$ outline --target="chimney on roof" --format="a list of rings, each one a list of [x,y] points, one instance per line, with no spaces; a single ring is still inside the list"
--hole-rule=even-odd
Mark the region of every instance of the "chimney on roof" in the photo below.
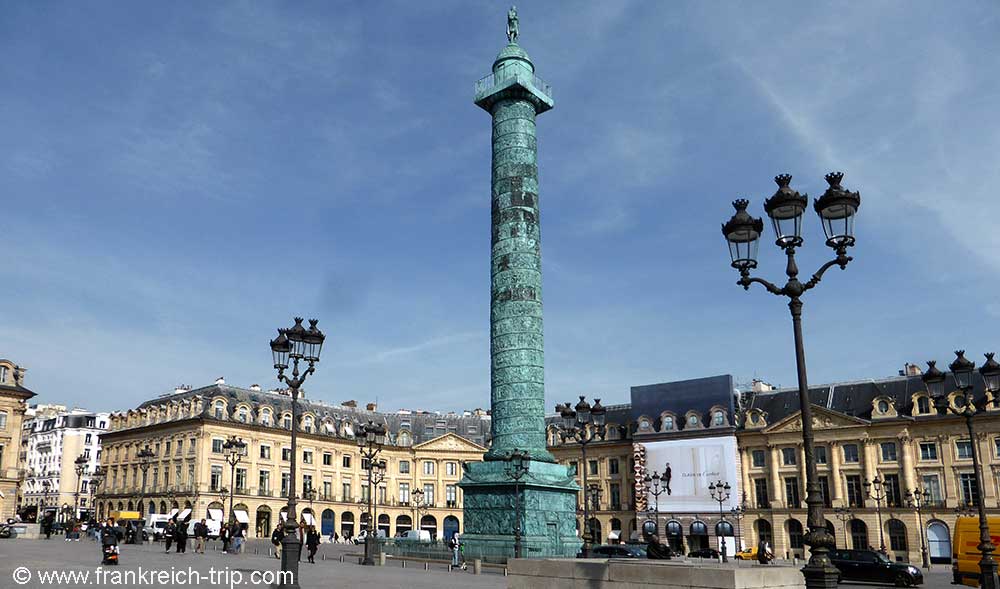
[[[190,386],[181,384],[176,387],[175,386],[174,394],[178,394],[186,392],[190,390],[191,388]]]
[[[219,376],[215,381],[215,384],[218,385],[223,385],[225,384],[225,380],[224,377]]]
[[[375,403],[367,403],[366,408],[367,411],[371,412],[375,412],[377,409],[377,404]]]
[[[353,408],[357,408],[357,403],[356,401],[352,399],[353,400],[348,400],[341,403],[343,407]]]
[[[904,370],[899,374],[902,376],[918,376],[923,374],[923,372],[919,365],[906,363],[904,365]]]
[[[775,387],[769,383],[759,379],[753,379],[752,384],[752,391],[756,393],[763,392],[771,391],[775,389]]]
[[[256,392],[260,392],[262,387],[258,384],[253,384],[250,386],[250,390]]]

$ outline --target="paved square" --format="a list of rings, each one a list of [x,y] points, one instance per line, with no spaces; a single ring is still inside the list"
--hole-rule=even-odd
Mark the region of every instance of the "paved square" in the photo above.
[[[269,587],[268,581],[278,568],[278,560],[268,554],[269,543],[253,542],[246,546],[243,555],[229,555],[215,550],[218,543],[212,543],[204,555],[189,550],[186,554],[164,553],[162,544],[121,547],[120,567],[101,567],[100,545],[88,539],[72,542],[55,537],[50,540],[0,540],[0,588],[93,587],[116,585],[120,587],[187,587],[193,585],[204,587]],[[336,587],[354,587],[363,582],[374,588],[429,589],[480,587],[490,589],[506,587],[506,578],[495,572],[478,576],[461,571],[448,572],[445,566],[434,564],[426,572],[421,564],[410,563],[405,569],[398,562],[382,567],[364,567],[356,563],[359,547],[351,545],[322,545],[316,564],[300,563],[300,584],[305,589]],[[141,569],[146,576],[127,583],[117,576],[129,571],[136,576]],[[153,573],[163,574],[166,582],[154,577]],[[62,572],[62,582],[51,576]],[[343,553],[346,562],[339,562]],[[177,575],[171,583],[170,574]]]

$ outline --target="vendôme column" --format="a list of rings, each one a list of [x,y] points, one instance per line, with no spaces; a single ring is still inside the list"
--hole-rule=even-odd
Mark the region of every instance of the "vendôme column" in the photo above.
[[[491,74],[477,83],[475,103],[492,115],[491,242],[491,388],[492,444],[482,463],[467,464],[461,486],[463,490],[466,555],[513,554],[513,528],[520,523],[526,557],[574,556],[581,545],[575,529],[577,485],[565,466],[557,464],[546,448],[545,425],[543,327],[536,131],[535,116],[554,107],[550,88],[535,75],[534,66],[526,52],[517,44],[518,20],[514,8],[508,14],[508,44],[495,59]],[[506,474],[507,459],[515,449],[530,454],[529,472],[517,490]],[[522,505],[520,522],[515,515],[515,505]]]

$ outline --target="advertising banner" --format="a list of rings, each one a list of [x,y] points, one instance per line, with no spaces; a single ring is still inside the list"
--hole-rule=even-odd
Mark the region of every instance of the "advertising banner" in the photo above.
[[[719,503],[711,498],[709,485],[718,481],[728,482],[731,488],[729,500],[722,505],[727,512],[738,504],[741,491],[739,472],[737,465],[739,459],[735,437],[729,436],[651,442],[643,443],[646,449],[646,467],[648,475],[656,471],[663,477],[661,487],[668,489],[658,498],[659,512],[701,512],[707,515],[719,512]],[[653,496],[648,495],[648,505],[651,510],[656,500]]]

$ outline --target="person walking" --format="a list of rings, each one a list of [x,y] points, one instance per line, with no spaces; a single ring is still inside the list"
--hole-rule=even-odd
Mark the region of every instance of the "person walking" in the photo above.
[[[186,543],[188,535],[187,532],[187,526],[185,522],[179,522],[176,528],[175,535],[176,553],[186,553]]]
[[[243,539],[243,530],[241,524],[235,521],[231,523],[229,532],[230,542],[230,552],[233,554],[239,554],[241,550]]]
[[[176,520],[172,518],[168,522],[164,529],[163,535],[165,544],[165,553],[169,553],[176,533],[177,527]]]
[[[275,557],[280,559],[281,555],[281,543],[284,536],[284,532],[281,523],[279,522],[272,533],[271,537],[271,541],[275,548]]]
[[[315,564],[315,555],[318,549],[320,542],[320,535],[315,528],[315,526],[309,526],[309,528],[306,537],[306,545],[308,549],[308,562]]]
[[[461,544],[459,534],[455,532],[449,541],[448,545],[452,552],[452,566],[456,567],[460,566],[460,556]]]
[[[198,553],[204,554],[205,545],[208,534],[208,527],[204,518],[194,525],[195,543],[195,552]]]

